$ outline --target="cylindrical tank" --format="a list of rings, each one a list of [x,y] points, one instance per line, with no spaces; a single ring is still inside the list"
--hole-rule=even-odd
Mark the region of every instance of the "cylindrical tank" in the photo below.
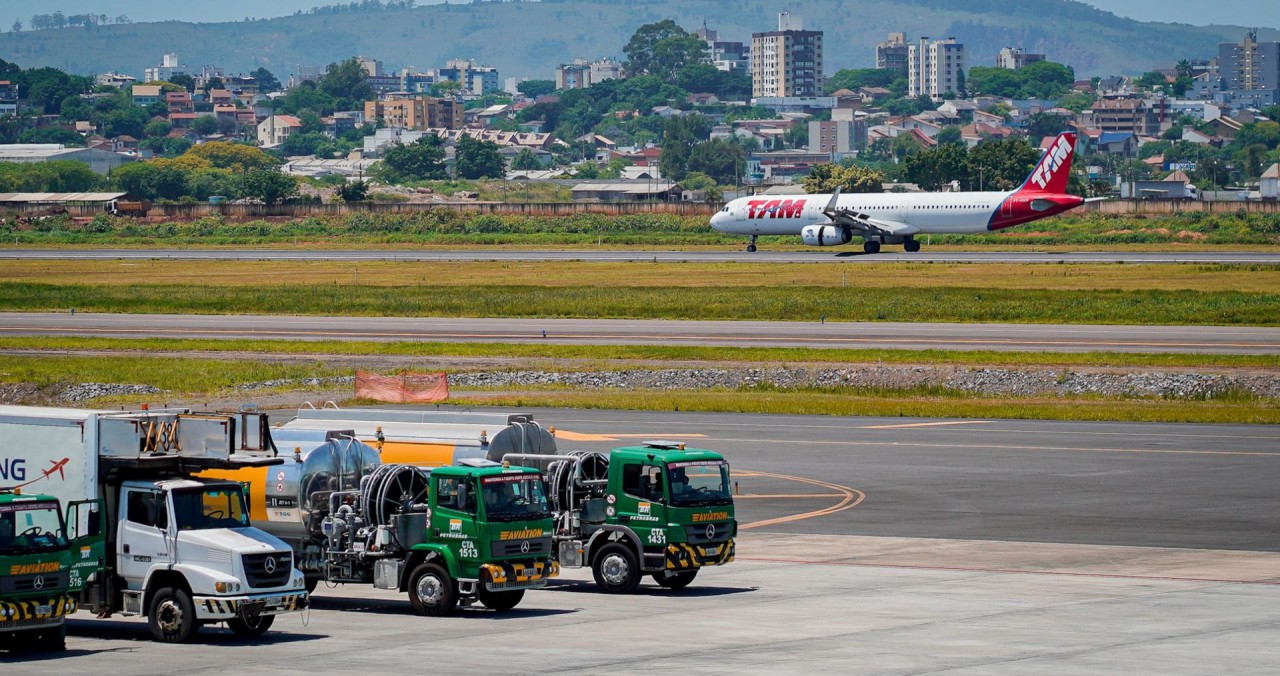
[[[361,478],[371,473],[381,462],[377,450],[355,438],[350,430],[286,430],[277,428],[272,430],[272,437],[286,463],[275,466],[228,471],[208,471],[202,475],[235,480],[247,485],[251,520],[255,526],[286,540],[302,540],[319,534],[321,520],[328,509],[328,498],[333,492],[359,489]]]
[[[552,432],[539,425],[529,414],[377,409],[324,409],[299,409],[297,417],[276,429],[305,430],[352,429],[360,440],[381,449],[381,458],[384,463],[400,463],[428,467],[451,465],[464,458],[485,458],[498,461],[508,453],[556,454],[556,441]]]

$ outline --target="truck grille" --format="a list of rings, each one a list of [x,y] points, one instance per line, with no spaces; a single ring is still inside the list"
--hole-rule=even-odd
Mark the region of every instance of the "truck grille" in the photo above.
[[[493,555],[498,556],[543,556],[549,554],[551,550],[552,538],[546,537],[544,538],[531,538],[526,540],[498,541],[493,542]],[[528,543],[528,551],[524,550],[524,543]]]
[[[725,542],[731,538],[733,530],[733,522],[715,522],[717,523],[692,525],[686,526],[686,539],[688,544],[695,545],[701,545]],[[708,538],[708,531],[709,527],[715,528],[712,536]]]
[[[7,593],[32,592],[48,590],[49,591],[65,588],[68,582],[68,574],[65,570],[60,572],[17,576],[0,579],[0,591]]]
[[[289,581],[292,571],[292,553],[267,553],[265,554],[253,554],[243,555],[242,560],[247,582],[251,588],[278,587],[285,585]]]

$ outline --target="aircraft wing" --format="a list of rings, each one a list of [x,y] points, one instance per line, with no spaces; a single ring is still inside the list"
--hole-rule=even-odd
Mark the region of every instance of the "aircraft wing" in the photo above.
[[[919,232],[918,227],[897,221],[875,218],[869,214],[846,208],[837,207],[840,191],[838,187],[832,195],[831,199],[823,212],[835,225],[845,226],[864,234],[900,236],[913,235]]]

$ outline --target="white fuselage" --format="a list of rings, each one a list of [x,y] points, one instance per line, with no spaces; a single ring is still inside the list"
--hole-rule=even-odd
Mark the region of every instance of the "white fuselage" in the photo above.
[[[856,210],[874,221],[885,221],[913,226],[921,234],[956,234],[986,232],[999,208],[1013,192],[959,192],[953,193],[860,193],[840,195],[837,204],[839,210]],[[710,220],[713,228],[726,233],[748,235],[795,235],[806,226],[831,222],[822,212],[830,203],[831,194],[788,196],[759,196],[739,198],[730,202]]]

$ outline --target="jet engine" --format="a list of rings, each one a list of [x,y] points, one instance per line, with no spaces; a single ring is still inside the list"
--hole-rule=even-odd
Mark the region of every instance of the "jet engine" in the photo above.
[[[810,246],[835,246],[847,244],[852,240],[852,234],[848,229],[830,225],[811,225],[804,227],[801,231],[801,236],[804,243]]]

